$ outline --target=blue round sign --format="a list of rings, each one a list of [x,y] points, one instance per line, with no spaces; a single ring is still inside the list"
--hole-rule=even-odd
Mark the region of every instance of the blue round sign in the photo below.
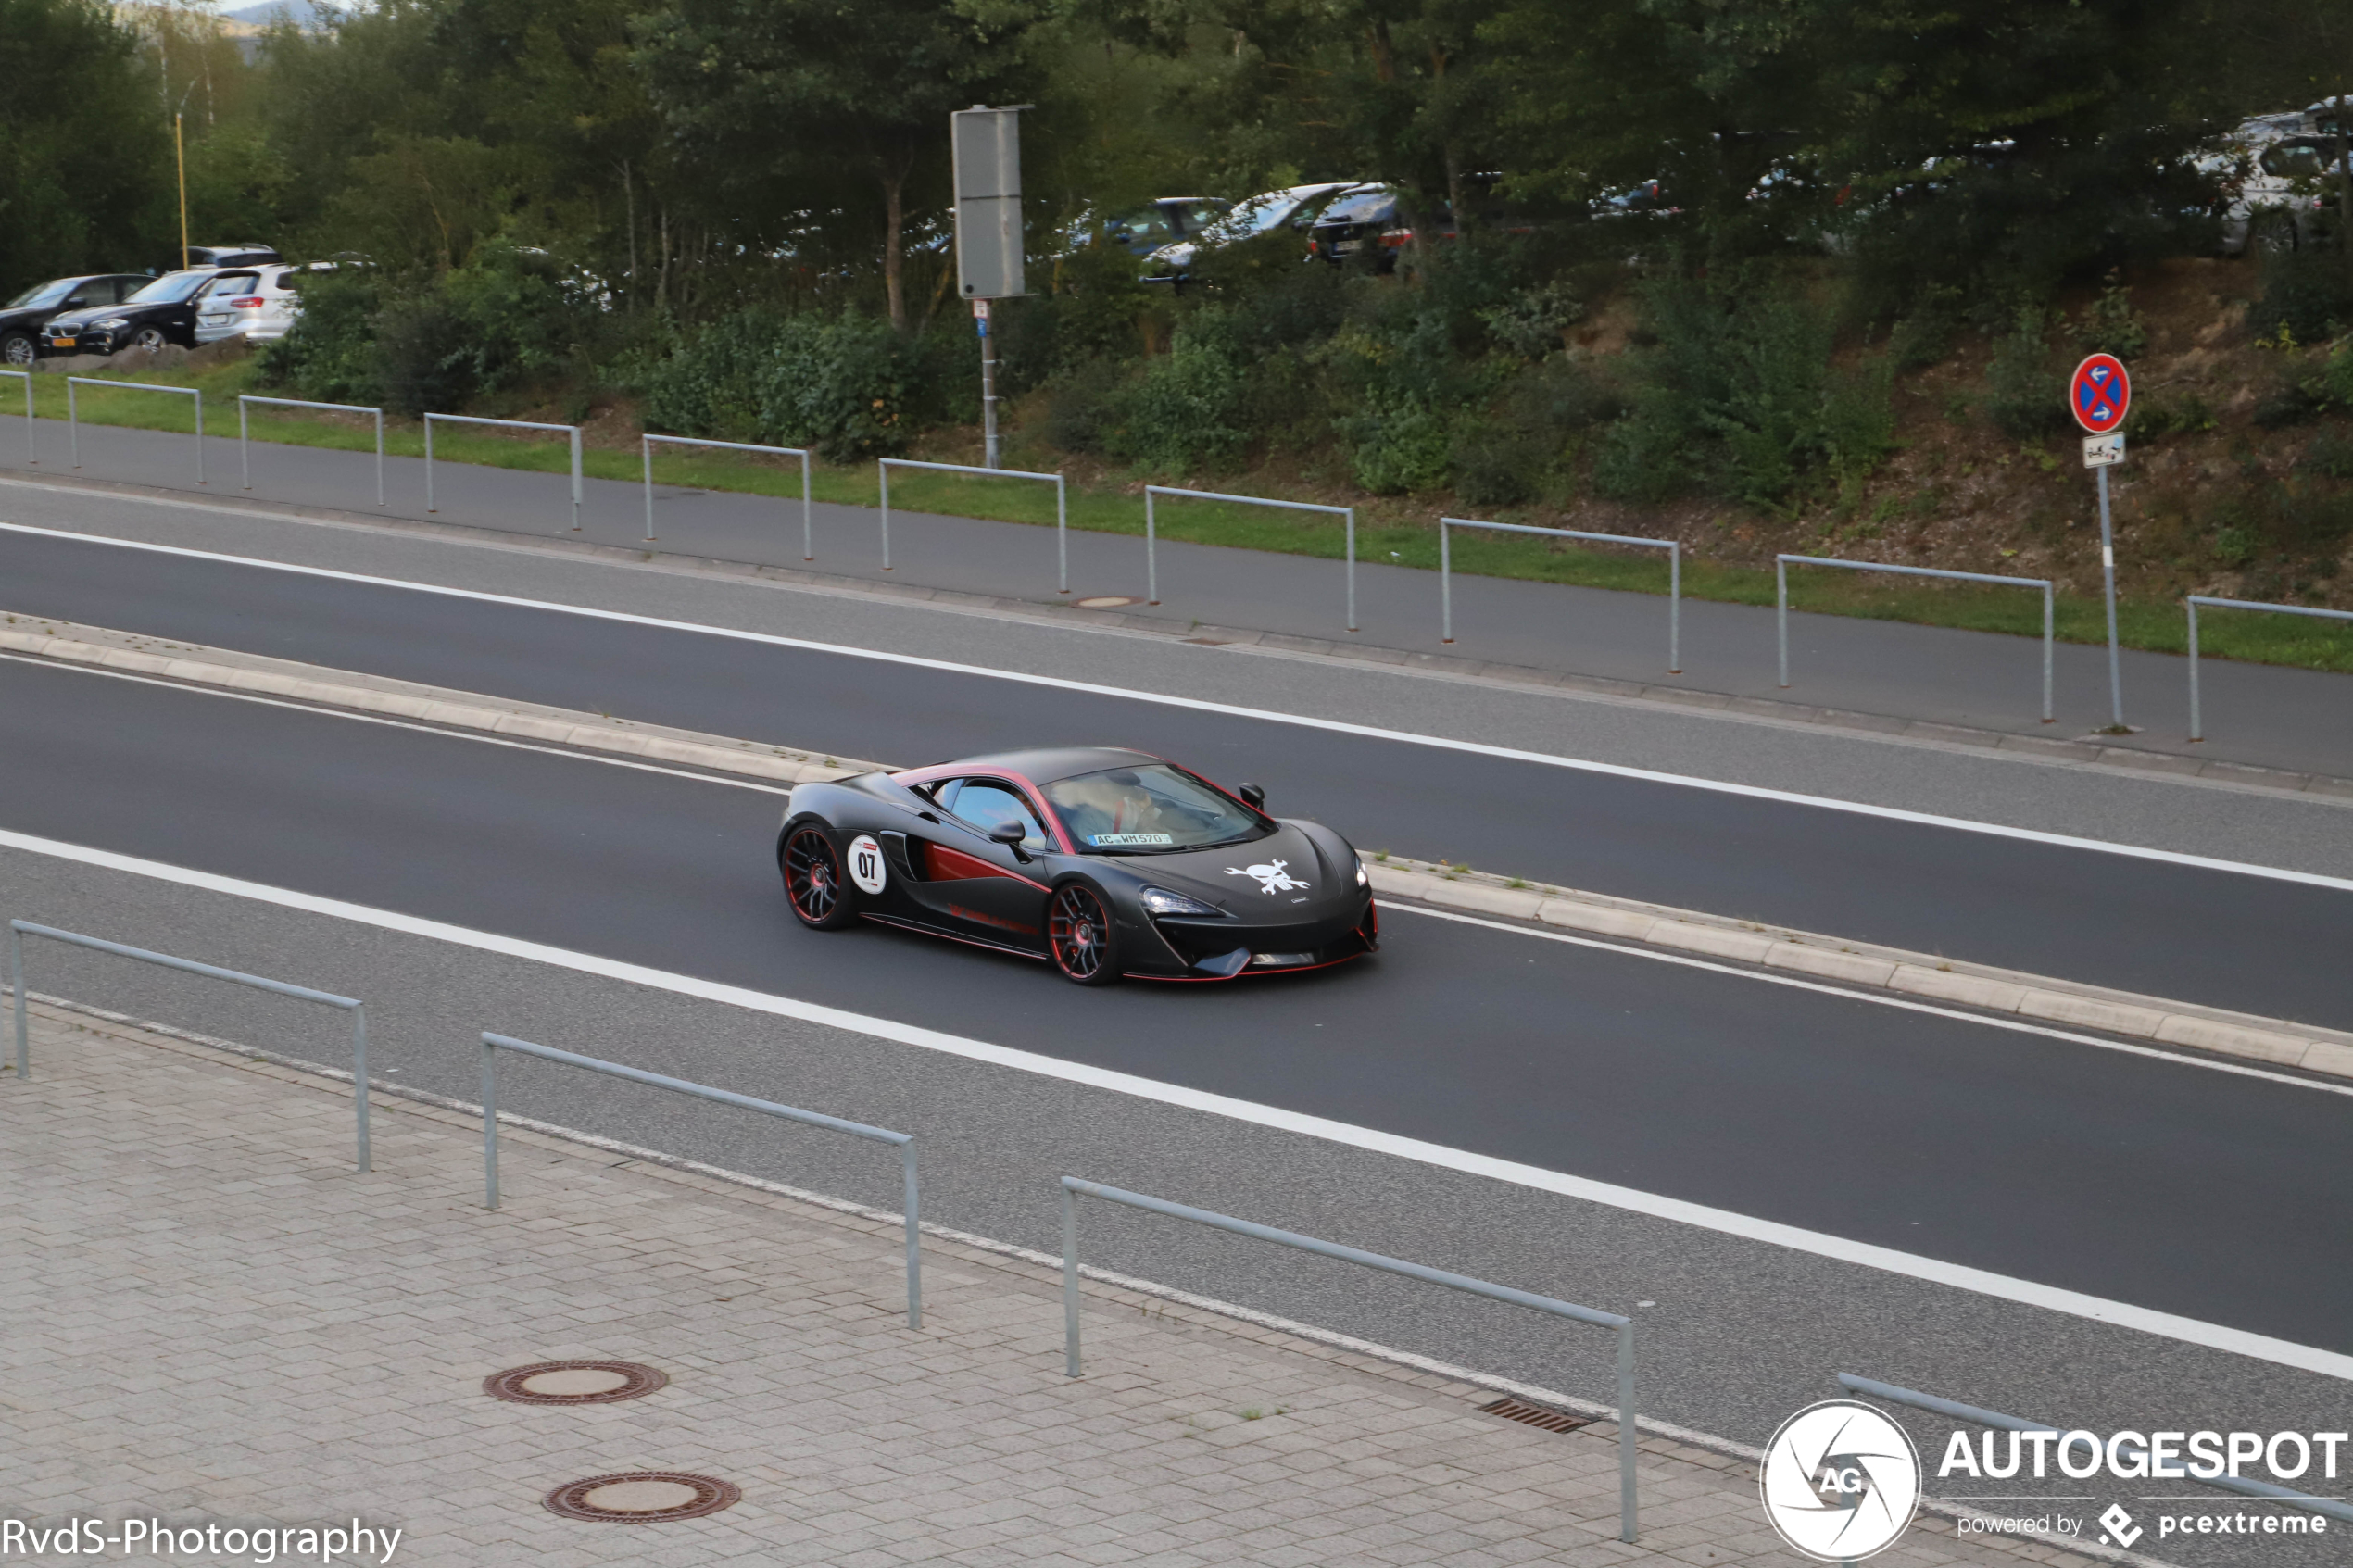
[[[2078,366],[2071,379],[2069,397],[2070,411],[2082,428],[2095,434],[2107,434],[2120,428],[2125,418],[2131,399],[2130,379],[2120,361],[2109,354],[2092,354]]]

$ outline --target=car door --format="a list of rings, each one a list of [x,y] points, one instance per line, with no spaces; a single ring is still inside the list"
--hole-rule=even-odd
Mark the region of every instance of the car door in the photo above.
[[[1041,859],[1049,844],[1037,807],[1019,785],[1006,779],[977,775],[946,781],[930,792],[938,822],[917,823],[924,831],[909,834],[910,895],[934,922],[959,935],[1028,951],[1043,951],[1047,896]],[[988,837],[989,829],[1005,821],[1020,822],[1026,831],[1019,852]]]

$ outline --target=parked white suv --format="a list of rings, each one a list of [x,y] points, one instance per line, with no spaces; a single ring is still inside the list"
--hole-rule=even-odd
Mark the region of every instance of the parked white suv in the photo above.
[[[240,336],[258,343],[281,338],[290,332],[301,308],[299,291],[304,281],[333,270],[333,263],[314,263],[303,266],[279,264],[237,270],[237,279],[252,279],[249,285],[242,282],[234,289],[209,288],[199,304],[194,336],[200,345]]]

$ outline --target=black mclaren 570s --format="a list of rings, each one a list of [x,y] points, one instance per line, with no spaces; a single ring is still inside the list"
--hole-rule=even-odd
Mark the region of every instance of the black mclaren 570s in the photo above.
[[[1378,917],[1363,861],[1342,836],[1315,822],[1270,818],[1263,809],[1264,791],[1245,783],[1231,794],[1185,769],[1141,752],[1111,748],[1056,748],[1006,753],[794,788],[776,846],[789,905],[803,925],[827,931],[868,920],[1047,960],[1077,984],[1107,985],[1123,975],[1198,982],[1304,970],[1343,962],[1378,947]]]

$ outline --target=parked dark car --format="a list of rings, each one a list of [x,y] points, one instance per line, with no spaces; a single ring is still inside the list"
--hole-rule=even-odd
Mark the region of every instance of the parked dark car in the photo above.
[[[155,350],[170,344],[194,348],[200,300],[214,293],[251,293],[258,279],[256,272],[200,269],[169,273],[151,281],[118,306],[98,306],[57,316],[44,328],[44,350],[50,354],[111,354],[130,347]]]
[[[23,368],[41,355],[42,330],[52,319],[66,312],[117,303],[152,280],[137,274],[105,274],[56,279],[27,289],[0,308],[0,363],[11,368]]]

